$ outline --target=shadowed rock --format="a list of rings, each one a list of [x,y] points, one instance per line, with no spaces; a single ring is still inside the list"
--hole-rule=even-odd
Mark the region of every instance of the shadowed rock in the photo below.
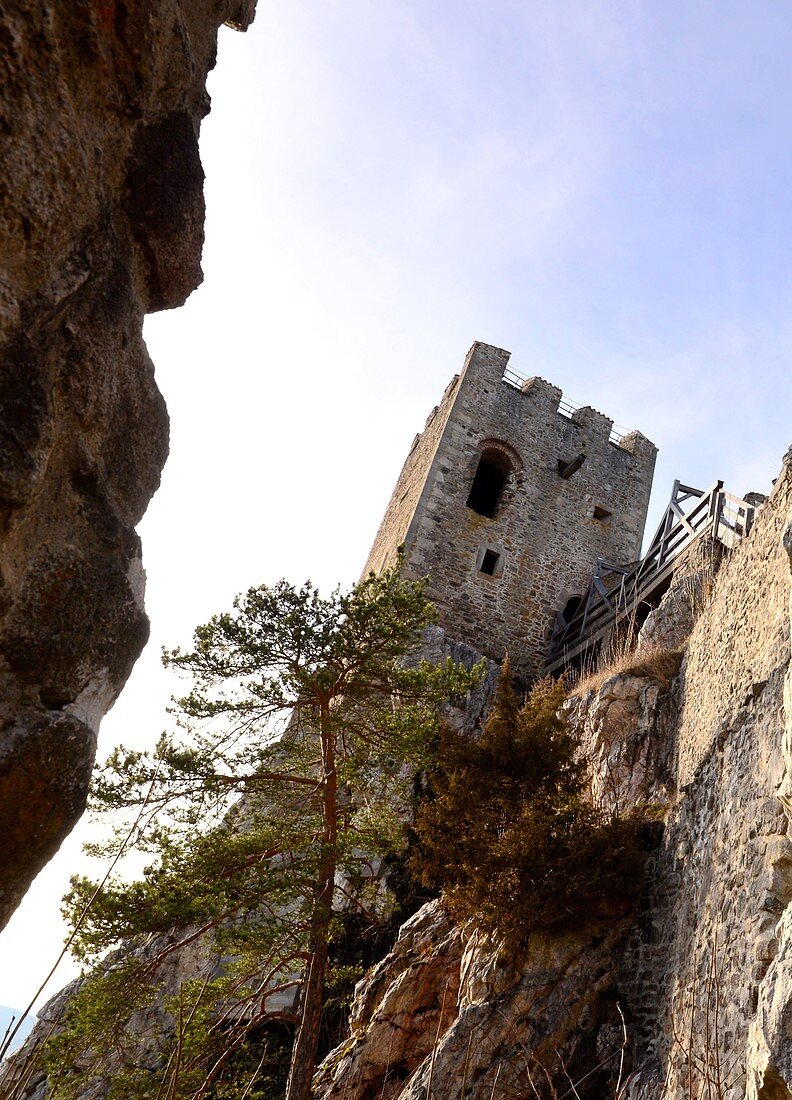
[[[204,81],[215,60],[218,26],[227,21],[243,30],[254,16],[252,0],[163,0],[141,5],[127,0],[13,1],[0,9],[0,401],[0,832],[0,924],[4,923],[37,871],[50,858],[83,810],[100,719],[117,696],[148,636],[140,542],[134,530],[157,486],[168,449],[168,418],[141,335],[144,313],[181,305],[201,279],[204,207],[197,132],[209,105]]]

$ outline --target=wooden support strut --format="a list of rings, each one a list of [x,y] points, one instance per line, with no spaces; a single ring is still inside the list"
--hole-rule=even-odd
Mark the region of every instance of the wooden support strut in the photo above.
[[[738,537],[750,531],[754,510],[751,505],[723,491],[723,481],[716,481],[706,492],[674,480],[670,503],[642,560],[629,570],[598,559],[592,580],[578,610],[568,623],[557,613],[550,641],[547,671],[557,672],[601,637],[620,614],[636,608],[643,602],[651,599],[657,587],[666,582],[673,562],[692,541],[711,530],[716,538],[723,526]],[[605,584],[605,575],[621,573],[617,594]],[[686,514],[679,505],[695,497],[697,502]],[[735,521],[724,518],[728,505]]]

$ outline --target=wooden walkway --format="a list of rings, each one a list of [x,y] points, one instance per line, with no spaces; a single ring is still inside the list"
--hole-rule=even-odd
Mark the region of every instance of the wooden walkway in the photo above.
[[[605,639],[616,624],[640,625],[648,610],[656,606],[669,584],[680,554],[695,540],[708,533],[730,548],[749,532],[754,516],[754,507],[726,492],[720,480],[703,492],[675,480],[669,505],[643,559],[631,566],[621,567],[599,559],[590,585],[574,613],[567,619],[558,613],[551,638],[546,673],[557,675],[570,665],[577,664]]]

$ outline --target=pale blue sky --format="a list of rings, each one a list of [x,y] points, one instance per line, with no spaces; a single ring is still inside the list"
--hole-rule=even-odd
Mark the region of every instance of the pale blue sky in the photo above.
[[[145,330],[173,421],[172,451],[161,489],[142,524],[153,640],[102,730],[102,745],[154,742],[171,686],[158,668],[159,645],[185,641],[191,628],[252,583],[310,576],[325,586],[357,576],[409,444],[475,339],[509,348],[516,371],[550,378],[575,402],[592,404],[628,428],[638,427],[660,446],[653,513],[663,508],[674,476],[704,487],[720,476],[734,492],[767,488],[792,437],[792,305],[791,9],[784,3],[552,0],[540,3],[403,0],[260,0],[259,16],[247,36],[223,30],[202,141],[208,208],[204,285],[182,310],[151,319]],[[0,941],[0,1003],[21,1005],[57,949],[57,900],[79,857],[76,837],[47,870]]]

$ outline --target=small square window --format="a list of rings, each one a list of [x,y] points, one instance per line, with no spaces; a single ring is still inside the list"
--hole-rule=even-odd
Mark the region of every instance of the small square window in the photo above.
[[[604,521],[610,519],[612,515],[612,512],[600,506],[595,506],[593,514],[593,519],[600,521]]]
[[[501,555],[493,550],[487,549],[484,554],[480,567],[480,571],[486,575],[493,576]]]

